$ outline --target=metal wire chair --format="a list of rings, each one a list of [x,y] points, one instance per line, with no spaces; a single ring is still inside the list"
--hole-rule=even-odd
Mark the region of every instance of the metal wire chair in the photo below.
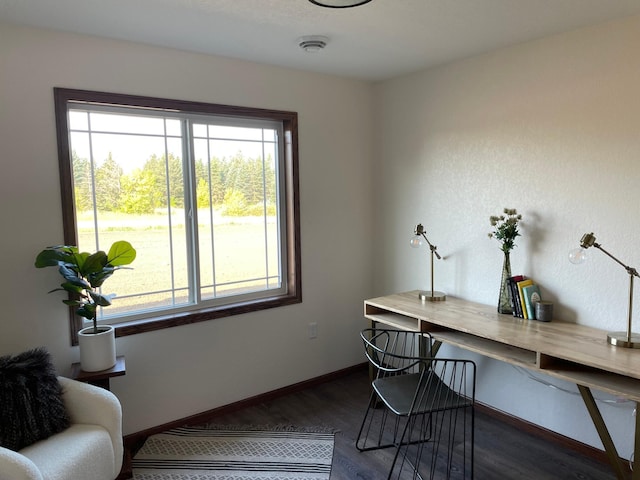
[[[361,332],[366,354],[372,369],[372,394],[356,442],[358,450],[367,451],[394,447],[395,453],[387,478],[473,479],[475,375],[476,368],[473,361],[432,357],[432,337],[425,333],[379,329],[366,329]]]

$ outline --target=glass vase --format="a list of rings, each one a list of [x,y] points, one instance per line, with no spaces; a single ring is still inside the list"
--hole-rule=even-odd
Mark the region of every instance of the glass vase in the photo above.
[[[510,256],[509,252],[504,252],[504,256],[499,296],[497,311],[501,314],[513,314],[510,298],[509,286],[507,280],[512,276],[511,273]]]

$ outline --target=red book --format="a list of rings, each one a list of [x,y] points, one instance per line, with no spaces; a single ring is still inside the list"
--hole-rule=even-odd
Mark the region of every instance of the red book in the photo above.
[[[521,318],[524,318],[521,306],[520,295],[517,287],[517,283],[526,279],[526,276],[522,275],[511,276],[507,281],[511,294],[511,302],[513,316]]]

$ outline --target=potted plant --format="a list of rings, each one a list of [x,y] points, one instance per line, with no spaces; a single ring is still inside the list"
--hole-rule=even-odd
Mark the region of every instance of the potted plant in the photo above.
[[[38,268],[56,266],[64,281],[59,287],[48,292],[65,291],[70,294],[68,299],[64,299],[62,303],[77,307],[76,314],[93,322],[91,326],[81,329],[78,333],[81,368],[86,371],[101,371],[112,367],[116,364],[115,341],[115,329],[111,326],[97,324],[97,308],[111,305],[111,300],[116,294],[101,294],[101,285],[117,270],[132,263],[136,256],[136,251],[128,241],[117,241],[110,247],[108,254],[100,250],[92,254],[79,251],[77,247],[64,245],[48,247],[39,253],[34,264]]]

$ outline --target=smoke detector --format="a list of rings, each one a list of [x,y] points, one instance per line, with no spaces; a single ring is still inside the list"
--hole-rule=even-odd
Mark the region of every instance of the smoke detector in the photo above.
[[[324,49],[328,42],[329,38],[325,36],[313,35],[315,36],[304,36],[299,39],[299,47],[303,49],[305,52],[314,53],[319,52]]]

